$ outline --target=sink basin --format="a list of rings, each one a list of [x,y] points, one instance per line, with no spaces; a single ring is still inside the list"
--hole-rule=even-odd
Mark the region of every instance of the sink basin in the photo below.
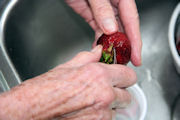
[[[92,30],[85,22],[82,18],[77,15],[61,0],[12,0],[9,2],[6,0],[0,2],[2,13],[0,23],[0,70],[5,81],[3,85],[6,90],[20,83],[25,80],[41,74],[58,65],[70,59],[77,53],[84,50],[90,50],[94,39],[94,34]],[[148,102],[148,112],[146,120],[170,120],[171,108],[175,98],[180,93],[180,78],[174,66],[172,56],[171,56],[168,44],[168,36],[167,36],[169,21],[174,8],[177,4],[179,0],[157,0],[149,0],[147,1],[137,0],[137,4],[140,16],[141,24],[141,29],[143,44],[142,54],[143,64],[141,67],[136,68],[129,64],[128,66],[132,67],[137,73],[138,77],[138,83],[146,94]]]
[[[24,80],[38,75],[50,69],[61,63],[63,63],[74,56],[77,53],[83,50],[89,50],[93,41],[93,32],[87,24],[81,19],[80,20],[78,16],[74,17],[71,16],[75,15],[70,8],[63,5],[61,1],[57,0],[52,1],[48,0],[24,0],[19,2],[13,9],[7,20],[6,27],[4,35],[5,39],[4,43],[7,49],[7,51],[18,73],[21,80]]]

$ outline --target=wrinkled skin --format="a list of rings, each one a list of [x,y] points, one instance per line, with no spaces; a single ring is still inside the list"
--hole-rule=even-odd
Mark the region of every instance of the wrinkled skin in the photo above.
[[[60,65],[44,74],[28,80],[6,92],[0,95],[0,120],[43,120],[54,119],[54,118],[62,120],[111,120],[113,112],[116,111],[111,107],[118,108],[125,107],[131,100],[131,95],[124,89],[132,85],[136,82],[136,76],[135,72],[131,69],[123,65],[109,65],[98,62],[101,56],[102,46],[97,46],[90,52],[82,52],[80,53],[67,63]],[[112,105],[111,103],[115,101],[114,103],[119,103]]]
[[[69,6],[73,8],[75,12],[82,16],[89,24],[95,32],[96,34],[96,39],[92,47],[96,46],[96,42],[99,37],[104,33],[108,35],[109,35],[118,31],[122,32],[124,31],[128,37],[131,43],[132,48],[131,61],[135,66],[140,66],[141,64],[141,51],[142,43],[140,33],[139,22],[139,18],[136,6],[135,0],[65,0]]]

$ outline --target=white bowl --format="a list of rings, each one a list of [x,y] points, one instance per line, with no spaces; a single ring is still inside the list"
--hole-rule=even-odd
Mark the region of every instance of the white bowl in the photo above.
[[[180,57],[176,48],[175,41],[175,28],[177,19],[180,13],[180,3],[179,3],[174,10],[174,11],[171,18],[169,25],[168,38],[169,36],[169,44],[170,48],[174,61],[176,68],[179,74],[180,72]]]
[[[147,111],[147,101],[145,96],[143,92],[140,87],[137,84],[133,86],[129,88],[128,87],[128,91],[132,94],[132,102],[127,108],[123,109],[121,109],[117,110],[116,117],[112,120],[145,120],[145,118]]]

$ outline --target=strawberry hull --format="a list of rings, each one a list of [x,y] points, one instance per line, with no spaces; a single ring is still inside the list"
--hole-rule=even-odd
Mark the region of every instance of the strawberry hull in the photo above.
[[[99,44],[103,45],[103,54],[101,59],[102,61],[100,62],[106,62],[104,63],[112,64],[114,59],[114,57],[116,57],[117,64],[126,64],[130,61],[131,53],[131,47],[130,42],[125,34],[120,32],[116,32],[118,33],[115,33],[111,35],[106,35],[104,34],[98,39],[97,44]],[[106,52],[110,57],[109,58],[109,59],[113,59],[112,61],[110,60],[108,62],[107,58],[103,58],[103,55],[104,57]],[[116,56],[114,56],[113,51],[114,48],[115,50],[115,54]]]

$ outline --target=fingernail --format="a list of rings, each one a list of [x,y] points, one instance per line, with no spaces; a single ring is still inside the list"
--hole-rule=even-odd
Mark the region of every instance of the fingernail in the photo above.
[[[102,45],[98,45],[92,49],[91,52],[96,53],[96,52],[100,52],[102,49]]]
[[[134,65],[138,67],[139,65],[140,67],[142,63],[141,58],[141,57],[137,52],[134,56],[134,58],[132,58],[132,60],[134,64]]]
[[[115,32],[117,29],[116,25],[113,19],[109,18],[105,19],[102,21],[102,22],[104,30],[108,32]]]

